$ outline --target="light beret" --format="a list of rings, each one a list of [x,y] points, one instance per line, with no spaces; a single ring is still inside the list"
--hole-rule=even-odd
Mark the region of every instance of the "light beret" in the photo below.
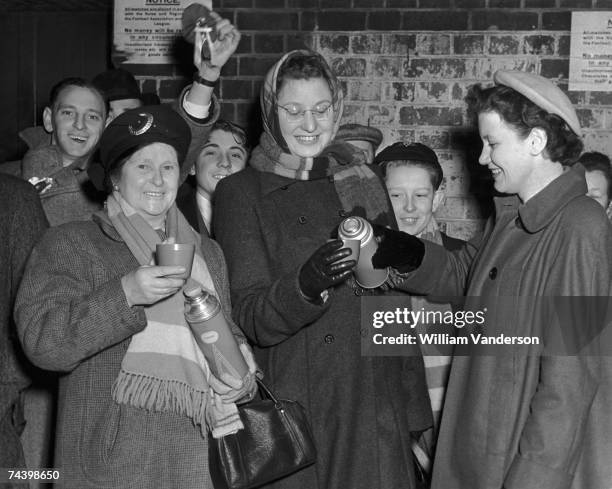
[[[555,114],[562,118],[576,135],[581,136],[581,127],[575,110],[572,103],[564,92],[555,84],[551,81],[541,76],[535,74],[520,71],[498,70],[493,77],[495,83],[509,87],[517,91],[539,107],[550,113]]]

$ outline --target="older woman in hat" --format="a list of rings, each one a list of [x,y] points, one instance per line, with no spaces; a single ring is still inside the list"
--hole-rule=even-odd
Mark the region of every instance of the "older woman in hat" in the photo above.
[[[252,369],[245,379],[214,379],[184,320],[182,288],[185,284],[203,286],[219,297],[225,317],[231,318],[223,254],[214,242],[195,233],[174,204],[182,164],[190,141],[190,128],[178,114],[166,106],[145,106],[121,114],[109,124],[100,141],[101,164],[92,167],[89,175],[98,188],[108,191],[105,209],[95,214],[91,221],[65,224],[48,232],[31,255],[17,299],[16,315],[20,337],[29,359],[43,368],[63,372],[61,379],[56,467],[61,471],[61,487],[141,487],[212,488],[207,465],[207,429],[238,428],[235,401],[254,392],[253,365],[244,337],[232,323],[233,331]],[[156,244],[166,240],[195,244],[196,251],[189,279],[175,278],[185,271],[184,267],[151,265]]]
[[[220,181],[215,192],[214,232],[227,256],[235,319],[258,347],[259,361],[278,395],[299,400],[308,412],[318,450],[317,463],[275,483],[272,487],[297,489],[332,488],[375,489],[416,486],[410,436],[432,426],[421,357],[379,358],[361,356],[360,315],[360,289],[350,276],[356,261],[347,259],[350,250],[332,236],[345,216],[358,215],[385,225],[396,225],[381,179],[367,165],[362,151],[346,143],[331,144],[342,114],[342,88],[322,56],[314,52],[298,50],[287,53],[269,71],[260,97],[265,130],[252,154],[249,167]]]
[[[601,206],[584,194],[588,191],[582,166],[572,166],[581,152],[580,127],[575,111],[566,95],[553,83],[535,74],[499,70],[494,77],[496,85],[485,89],[475,86],[467,99],[478,120],[478,127],[483,146],[479,162],[491,171],[496,191],[508,195],[495,198],[495,212],[477,246],[469,245],[457,252],[447,252],[443,247],[403,233],[380,229],[381,243],[372,261],[376,267],[394,267],[397,285],[408,291],[440,295],[466,294],[466,309],[485,311],[484,335],[496,334],[511,338],[535,335],[544,347],[543,352],[505,346],[484,352],[492,355],[457,356],[452,364],[431,486],[436,489],[553,489],[573,487],[601,489],[610,485],[610,416],[601,411],[611,387],[602,383],[598,356],[577,355],[602,326],[611,283],[612,232]],[[599,436],[600,453],[585,454]],[[593,428],[593,416],[599,416],[601,435]]]

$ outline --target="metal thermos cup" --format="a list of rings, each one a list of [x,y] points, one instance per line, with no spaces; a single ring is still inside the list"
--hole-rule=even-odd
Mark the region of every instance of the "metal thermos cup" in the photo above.
[[[357,216],[352,216],[343,220],[340,224],[338,230],[338,235],[340,239],[347,240],[360,240],[360,249],[359,258],[354,269],[355,279],[360,286],[366,288],[374,288],[380,286],[386,281],[388,274],[388,269],[374,269],[371,260],[372,256],[376,251],[378,245],[375,239],[372,227],[367,220]]]
[[[221,374],[226,373],[235,378],[242,380],[248,372],[248,367],[240,350],[237,342],[224,316],[218,299],[214,295],[202,290],[199,286],[184,291],[185,301],[185,317],[195,337],[197,343],[205,357],[212,372],[217,378],[221,379]]]

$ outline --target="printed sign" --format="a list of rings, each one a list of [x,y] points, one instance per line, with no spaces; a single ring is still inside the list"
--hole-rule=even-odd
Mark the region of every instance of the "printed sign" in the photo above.
[[[594,11],[592,12],[572,12],[570,56],[569,90],[592,91],[612,91],[612,11]]]

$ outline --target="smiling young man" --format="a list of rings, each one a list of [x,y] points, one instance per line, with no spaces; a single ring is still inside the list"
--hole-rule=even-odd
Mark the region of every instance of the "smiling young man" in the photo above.
[[[74,220],[88,220],[92,212],[101,209],[102,201],[89,181],[86,171],[99,139],[104,129],[107,115],[107,108],[102,94],[91,84],[80,78],[66,78],[52,88],[49,103],[43,111],[43,122],[45,130],[51,134],[51,144],[27,151],[22,164],[22,176],[36,187],[39,192],[44,209],[51,226]]]

